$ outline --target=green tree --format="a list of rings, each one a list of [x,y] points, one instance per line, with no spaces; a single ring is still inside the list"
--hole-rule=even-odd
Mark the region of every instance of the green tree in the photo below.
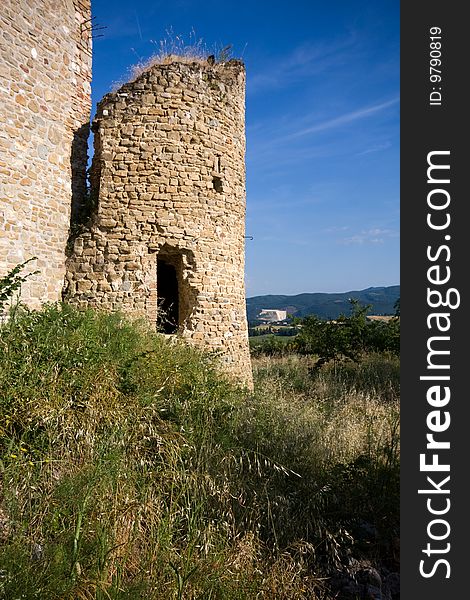
[[[341,315],[334,321],[324,321],[315,316],[310,316],[294,321],[299,331],[294,343],[297,353],[318,356],[314,368],[319,368],[324,364],[332,360],[336,363],[338,360],[347,359],[357,362],[369,351],[381,352],[388,351],[398,355],[400,335],[399,318],[394,318],[387,322],[368,322],[367,315],[371,307],[370,305],[362,306],[357,299],[350,299],[351,312],[349,316]]]
[[[400,297],[399,297],[394,304],[395,315],[394,316],[398,318],[400,317]]]
[[[299,333],[295,340],[295,346],[298,353],[308,355],[317,355],[318,357],[315,367],[319,368],[325,363],[331,360],[336,361],[344,354],[348,352],[347,333],[344,328],[342,323],[336,322],[324,321],[313,315],[310,315],[298,321]]]

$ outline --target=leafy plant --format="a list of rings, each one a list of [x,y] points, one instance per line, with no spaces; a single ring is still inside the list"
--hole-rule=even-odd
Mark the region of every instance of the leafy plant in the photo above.
[[[38,271],[34,271],[25,275],[20,274],[27,264],[36,259],[38,257],[33,257],[17,265],[6,275],[0,278],[0,315],[4,312],[5,306],[10,302],[13,297],[15,292],[20,289],[22,284],[30,277],[40,272]]]

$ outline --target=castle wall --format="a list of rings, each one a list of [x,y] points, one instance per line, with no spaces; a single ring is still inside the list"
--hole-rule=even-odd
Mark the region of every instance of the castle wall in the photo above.
[[[85,191],[88,126],[91,106],[90,93],[91,69],[90,0],[2,0],[0,11],[0,275],[4,274],[17,264],[34,256],[39,259],[30,264],[30,269],[41,271],[22,287],[22,300],[31,307],[39,307],[42,302],[60,300],[65,272],[65,250],[68,237],[72,199],[77,203],[81,202]]]
[[[95,134],[95,154],[92,169],[92,226],[76,238],[73,252],[67,263],[67,300],[82,307],[92,306],[146,317],[153,324],[157,323],[162,290],[171,295],[178,290],[174,304],[178,332],[193,343],[219,352],[227,370],[250,385],[252,380],[247,333],[244,280],[245,187],[245,71],[241,62],[231,61],[221,64],[175,62],[155,66],[115,93],[107,95],[99,105],[93,127]]]

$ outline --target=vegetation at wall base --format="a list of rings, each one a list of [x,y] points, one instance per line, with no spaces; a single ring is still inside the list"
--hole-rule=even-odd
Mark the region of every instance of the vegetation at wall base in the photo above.
[[[254,360],[256,389],[252,395],[222,378],[212,357],[147,330],[145,324],[127,321],[122,315],[77,310],[67,305],[46,305],[40,312],[20,308],[0,329],[0,599],[150,599],[159,600],[328,599],[338,595],[328,587],[333,573],[343,573],[359,562],[374,565],[383,576],[397,571],[398,505],[398,358],[391,354],[369,354],[359,363],[325,364],[313,378],[311,373],[312,357],[295,355],[261,357]]]
[[[22,284],[26,282],[28,278],[40,272],[38,271],[31,272],[25,275],[20,273],[26,266],[29,263],[36,260],[36,256],[31,258],[17,265],[4,276],[0,278],[0,317],[2,317],[8,305],[12,300],[17,291],[18,293],[21,288]]]

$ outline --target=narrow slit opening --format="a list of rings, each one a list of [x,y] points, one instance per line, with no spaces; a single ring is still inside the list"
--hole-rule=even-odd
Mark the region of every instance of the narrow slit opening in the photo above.
[[[163,257],[157,257],[157,304],[158,308],[157,315],[157,330],[166,334],[173,334],[177,332],[179,327],[179,290],[177,268]]]

